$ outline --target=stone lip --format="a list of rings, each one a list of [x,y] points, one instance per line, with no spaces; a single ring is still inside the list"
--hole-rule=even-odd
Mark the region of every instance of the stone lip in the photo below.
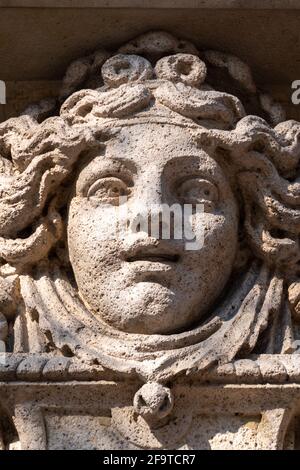
[[[75,358],[61,357],[52,357],[47,354],[25,354],[1,353],[0,358],[0,382],[14,382],[18,381],[33,382],[39,382],[52,381],[57,382],[111,380],[122,379],[123,373],[112,372],[99,365],[89,365]],[[300,383],[299,358],[297,354],[291,355],[277,355],[264,354],[260,355],[253,355],[248,359],[242,359],[215,367],[206,372],[194,370],[190,374],[177,377],[177,381],[192,379],[198,383],[211,384],[255,384],[259,385],[268,383],[275,384]]]
[[[174,9],[178,8],[182,9],[182,1],[180,0],[120,0],[86,0],[84,3],[79,0],[66,0],[62,1],[58,0],[1,0],[0,7],[6,7],[13,8],[17,7],[26,8],[77,8],[132,8],[147,9],[154,8],[161,9],[165,8]],[[300,9],[299,0],[248,0],[244,2],[240,0],[186,0],[184,3],[184,9],[232,9],[245,10],[256,9],[260,10],[265,9]]]

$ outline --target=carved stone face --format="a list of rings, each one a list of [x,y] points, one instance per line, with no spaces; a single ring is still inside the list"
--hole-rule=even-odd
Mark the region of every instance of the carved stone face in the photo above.
[[[88,308],[111,326],[131,333],[158,334],[172,333],[186,329],[205,314],[223,289],[231,273],[237,245],[237,227],[238,223],[237,206],[228,182],[220,166],[195,143],[189,131],[178,126],[150,123],[125,127],[107,143],[105,155],[100,150],[80,172],[76,184],[75,193],[70,203],[68,219],[68,241],[69,253],[80,295]],[[151,217],[160,212],[161,204],[196,204],[204,204],[204,212],[192,215],[191,224],[195,235],[204,229],[204,245],[189,251],[184,236],[180,239],[162,239],[142,230],[136,231],[136,221],[143,208],[151,209]],[[121,227],[117,236],[102,236],[116,221]],[[127,196],[127,201],[118,206],[119,196]]]

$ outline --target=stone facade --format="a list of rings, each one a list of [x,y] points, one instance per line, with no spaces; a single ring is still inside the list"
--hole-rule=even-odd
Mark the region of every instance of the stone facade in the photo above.
[[[144,33],[113,51],[100,49],[71,63],[56,96],[28,106],[23,113],[0,124],[0,284],[0,339],[6,350],[0,357],[0,449],[298,449],[300,444],[300,305],[299,263],[300,197],[299,183],[300,123],[286,119],[283,107],[274,98],[257,87],[248,64],[225,52],[197,48],[193,43],[162,31]],[[164,221],[165,206],[193,207],[187,219],[194,238],[175,234],[174,212]],[[155,235],[151,229],[155,220],[159,229]]]

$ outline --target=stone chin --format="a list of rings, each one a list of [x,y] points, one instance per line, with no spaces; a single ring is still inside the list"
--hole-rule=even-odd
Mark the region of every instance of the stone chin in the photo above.
[[[182,301],[183,296],[178,292],[162,285],[158,282],[149,281],[147,282],[138,282],[119,292],[110,292],[109,296],[104,296],[101,312],[101,316],[105,322],[116,328],[130,333],[149,334],[164,334],[171,333],[186,326],[189,321],[189,316],[186,311]]]
[[[171,334],[188,328],[201,314],[203,306],[196,306],[187,305],[188,300],[186,294],[177,290],[172,290],[157,283],[151,282],[140,282],[120,292],[119,291],[117,298],[112,291],[110,297],[103,300],[103,307],[101,311],[101,316],[107,323],[116,328],[130,333],[151,334]]]

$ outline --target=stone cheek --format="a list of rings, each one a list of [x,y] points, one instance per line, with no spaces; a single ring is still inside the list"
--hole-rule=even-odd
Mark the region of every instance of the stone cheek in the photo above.
[[[300,123],[284,120],[283,110],[268,95],[260,95],[248,66],[234,56],[214,51],[199,51],[190,43],[161,32],[145,34],[121,47],[114,55],[100,50],[69,65],[58,99],[63,103],[58,116],[56,104],[49,101],[30,106],[23,115],[0,125],[0,448],[195,449],[277,449],[297,447],[299,439],[300,368],[296,358],[299,346],[299,263],[300,199],[298,178]],[[217,71],[225,74],[242,96],[252,97],[244,103],[220,85],[215,90]],[[255,104],[258,117],[246,108],[250,101]]]

